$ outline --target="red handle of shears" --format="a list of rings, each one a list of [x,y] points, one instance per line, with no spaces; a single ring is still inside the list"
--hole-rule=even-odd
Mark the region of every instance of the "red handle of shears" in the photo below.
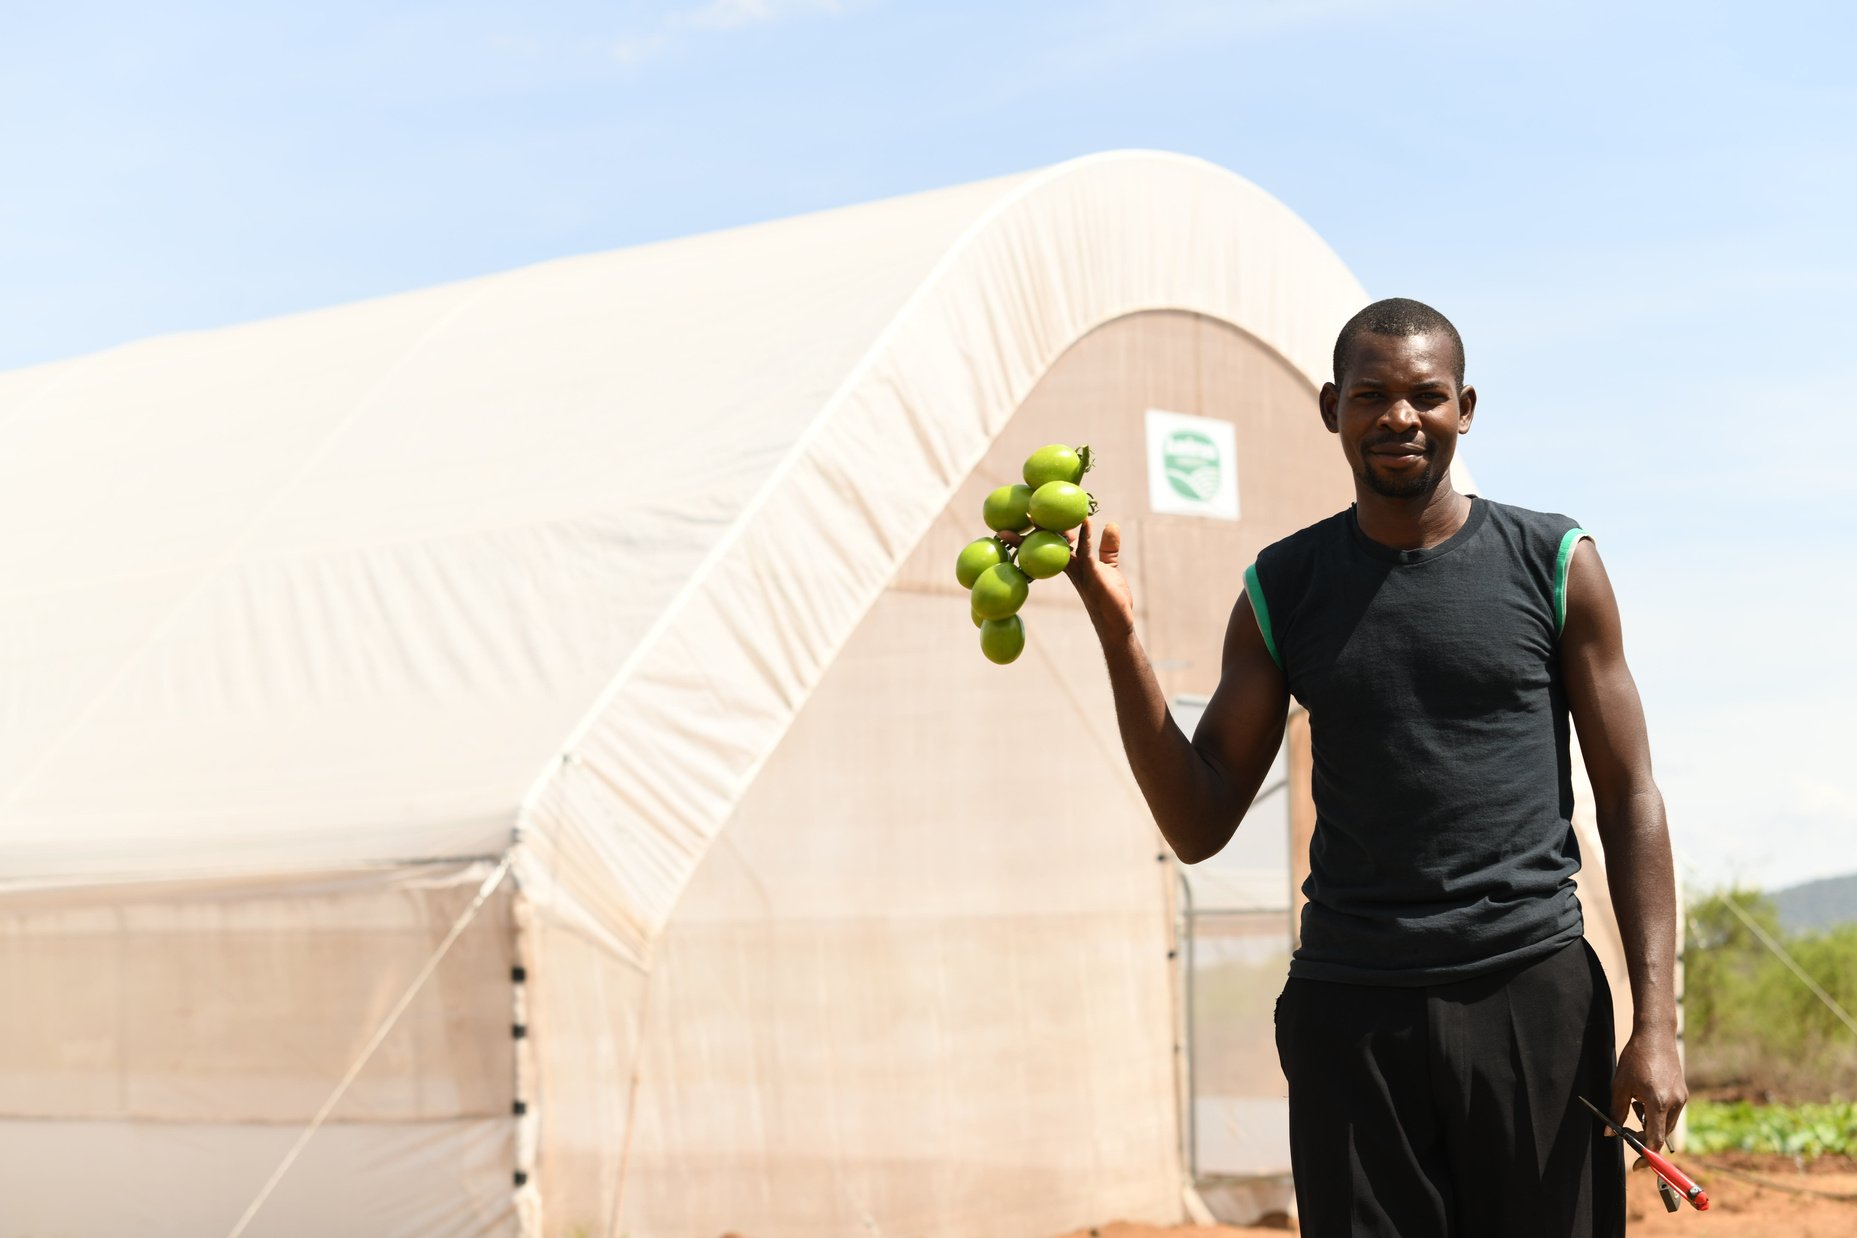
[[[1644,1158],[1649,1166],[1699,1210],[1708,1210],[1710,1201],[1701,1186],[1693,1181],[1672,1163],[1658,1153],[1648,1149],[1641,1140],[1629,1131],[1623,1131],[1624,1136]]]
[[[1614,1121],[1584,1096],[1577,1098],[1604,1123],[1626,1141],[1664,1181],[1680,1193],[1699,1211],[1709,1209],[1709,1200],[1702,1188],[1662,1155],[1649,1149],[1638,1134]]]

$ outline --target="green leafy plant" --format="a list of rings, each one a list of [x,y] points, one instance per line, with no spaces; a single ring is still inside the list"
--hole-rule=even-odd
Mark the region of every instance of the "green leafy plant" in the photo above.
[[[1703,1153],[1730,1151],[1779,1154],[1809,1160],[1828,1154],[1850,1156],[1857,1152],[1857,1105],[1850,1102],[1808,1103],[1795,1105],[1755,1104],[1747,1101],[1715,1102],[1699,1099],[1687,1106],[1688,1149]]]

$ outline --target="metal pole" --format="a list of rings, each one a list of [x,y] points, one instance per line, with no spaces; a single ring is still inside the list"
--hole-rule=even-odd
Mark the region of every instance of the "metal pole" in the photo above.
[[[1186,1102],[1184,1108],[1184,1122],[1186,1129],[1187,1170],[1190,1184],[1196,1185],[1199,1177],[1197,1164],[1196,1045],[1194,1034],[1195,1013],[1194,944],[1196,933],[1196,914],[1194,910],[1190,883],[1183,869],[1176,865],[1183,909],[1182,956],[1184,971],[1182,986],[1184,1019],[1183,1041],[1186,1063]]]

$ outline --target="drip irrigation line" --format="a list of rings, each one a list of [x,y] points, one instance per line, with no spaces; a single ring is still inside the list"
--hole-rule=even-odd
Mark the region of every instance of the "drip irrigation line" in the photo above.
[[[1857,1203],[1857,1193],[1840,1193],[1786,1184],[1726,1165],[1704,1155],[1689,1154],[1686,1159],[1708,1168],[1712,1174],[1717,1173],[1746,1181],[1762,1188],[1839,1202]]]

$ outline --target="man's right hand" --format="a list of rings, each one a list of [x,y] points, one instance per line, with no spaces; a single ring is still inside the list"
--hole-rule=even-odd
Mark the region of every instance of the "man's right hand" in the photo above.
[[[1117,523],[1106,522],[1097,547],[1091,518],[1086,518],[1079,528],[1066,534],[1071,543],[1073,554],[1065,572],[1077,589],[1101,632],[1117,635],[1133,630],[1135,615],[1132,594],[1127,579],[1119,569],[1120,533]]]
[[[1081,526],[1064,533],[1073,553],[1065,571],[1080,595],[1100,634],[1106,638],[1119,637],[1132,632],[1134,625],[1134,608],[1131,591],[1126,578],[1119,569],[1120,537],[1119,527],[1112,521],[1104,526],[1098,548],[1091,518],[1086,518]],[[1000,530],[995,536],[1016,549],[1028,534]]]

